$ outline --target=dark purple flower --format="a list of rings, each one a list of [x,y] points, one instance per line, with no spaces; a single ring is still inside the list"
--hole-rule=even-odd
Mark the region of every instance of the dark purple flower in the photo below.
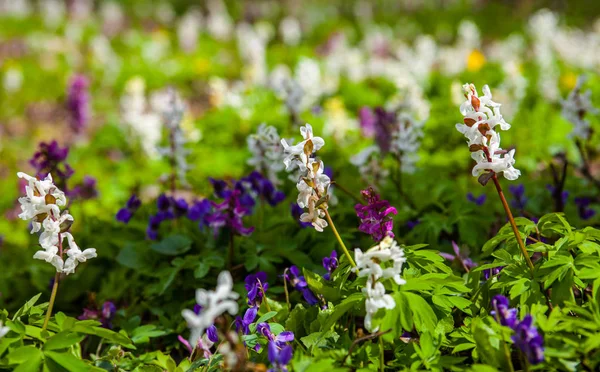
[[[77,318],[80,320],[95,320],[99,321],[102,325],[102,327],[112,329],[112,321],[115,315],[117,310],[115,304],[109,301],[105,301],[100,309],[89,309],[85,308],[82,315]]]
[[[270,342],[274,342],[278,347],[282,347],[286,345],[287,342],[292,342],[294,339],[294,333],[290,331],[284,331],[276,335],[272,332],[268,323],[262,322],[257,325],[256,332],[266,337]]]
[[[206,333],[209,340],[214,343],[218,342],[218,334],[216,326],[214,324],[207,328]]]
[[[271,363],[272,367],[267,372],[287,372],[288,370],[287,366],[291,360],[293,356],[293,350],[291,346],[287,345],[280,348],[273,342],[269,342],[268,347],[268,358]]]
[[[418,219],[414,220],[411,220],[406,222],[406,226],[407,226],[409,230],[413,230],[416,226],[420,224],[422,222]]]
[[[479,195],[481,196],[476,197],[472,194],[474,193],[469,192],[468,194],[467,192],[467,200],[479,206],[481,206],[485,203],[487,196],[484,194]]]
[[[337,253],[334,249],[329,256],[323,258],[322,262],[323,266],[328,272],[322,277],[326,280],[330,280],[332,272],[338,267],[338,262]]]
[[[204,199],[200,201],[196,201],[189,207],[188,212],[188,218],[193,221],[199,221],[200,228],[203,228],[204,226],[208,226],[207,218],[210,213],[212,209],[212,205],[209,199]]]
[[[161,223],[166,220],[172,220],[184,216],[188,214],[188,203],[182,198],[177,199],[173,197],[162,194],[157,199],[157,208],[158,210],[156,214],[150,217],[147,232],[147,237],[152,240],[156,240],[158,237],[158,233]]]
[[[219,198],[226,198],[226,196],[225,192],[229,190],[229,186],[226,181],[222,180],[212,179],[214,178],[208,178],[211,183],[213,187],[214,193],[215,196]]]
[[[514,328],[518,321],[517,316],[517,308],[509,308],[509,300],[505,296],[499,295],[493,297],[491,304],[493,309],[491,313],[500,323],[501,325],[511,327],[509,328]]]
[[[486,269],[482,271],[483,273],[484,280],[488,280],[492,277],[500,273],[501,271],[504,267],[502,266],[498,266],[500,267],[489,268],[491,269]]]
[[[87,200],[96,198],[98,196],[98,192],[96,187],[97,181],[94,177],[89,176],[85,176],[83,181],[79,184],[74,187],[69,193],[71,197],[77,198],[83,200]]]
[[[55,140],[49,143],[40,142],[38,151],[34,153],[33,157],[29,162],[36,170],[36,176],[41,179],[45,178],[48,174],[52,174],[55,183],[63,189],[66,189],[66,181],[73,175],[74,171],[65,161],[68,155],[69,149],[68,147],[61,148]]]
[[[301,228],[305,228],[312,225],[310,222],[304,222],[300,221],[300,217],[304,212],[304,211],[296,202],[292,202],[290,205],[291,214],[295,221],[299,224]]]
[[[579,215],[581,219],[586,220],[590,219],[591,218],[596,214],[595,210],[589,207],[592,202],[591,198],[585,197],[577,197],[573,200],[577,206]]]
[[[135,213],[141,206],[141,202],[139,198],[133,193],[127,202],[125,207],[119,210],[116,215],[116,219],[121,222],[127,224]]]
[[[518,185],[509,185],[509,190],[513,197],[511,201],[511,207],[521,210],[525,209],[526,204],[529,199],[524,195],[525,191],[525,187],[523,183]]]
[[[248,300],[248,306],[259,307],[262,302],[264,296],[263,292],[267,293],[266,292],[268,288],[267,278],[267,274],[261,271],[255,274],[251,274],[245,277],[245,288],[247,292]]]
[[[242,178],[235,184],[235,188],[240,190],[244,196],[242,198],[247,198],[243,204],[251,209],[255,203],[254,198],[257,197],[268,202],[273,207],[285,199],[285,195],[283,192],[276,190],[272,182],[257,171],[253,171],[250,175]],[[250,193],[254,195],[253,197]]]
[[[70,114],[72,130],[79,134],[86,126],[89,120],[90,112],[89,105],[88,82],[87,78],[82,75],[75,75],[72,79],[69,86],[66,105]]]
[[[515,333],[511,338],[516,346],[526,355],[529,362],[534,365],[544,361],[544,355],[543,338],[539,333],[536,327],[532,325],[533,320],[531,315],[527,314],[524,319],[517,324],[514,328]]]
[[[242,196],[241,191],[237,189],[225,194],[228,194],[224,201],[220,203],[213,202],[213,211],[207,218],[210,227],[213,228],[215,234],[218,234],[221,228],[226,227],[230,229],[234,233],[244,236],[248,236],[254,231],[254,227],[247,227],[243,226],[242,218],[251,212],[241,204],[240,197]]]
[[[565,190],[564,189],[561,193],[562,205],[564,205],[567,203],[569,195],[570,195],[569,191]],[[547,187],[546,188],[553,196],[553,198],[556,191],[556,190],[555,186],[549,184],[545,186]]]
[[[446,259],[452,262],[457,262],[467,271],[476,266],[477,266],[473,261],[464,254],[460,252],[460,248],[453,240],[452,243],[454,255],[443,252],[438,253]]]
[[[392,215],[397,215],[397,209],[391,206],[387,200],[381,200],[379,195],[371,187],[360,192],[368,204],[366,205],[358,204],[354,206],[358,217],[362,220],[359,226],[359,230],[372,236],[375,241],[379,242],[386,236],[395,237],[392,231],[393,227]]]
[[[374,135],[379,148],[382,154],[387,154],[389,151],[391,143],[392,133],[395,128],[397,120],[395,112],[389,112],[381,107],[377,107],[373,110],[367,107],[363,107],[359,114],[361,122],[361,126],[365,135],[370,137]]]
[[[300,270],[294,265],[288,269],[284,275],[284,279],[288,281],[295,289],[302,293],[303,297],[310,305],[315,305],[319,302],[317,298],[314,294],[309,288],[304,276],[300,275]]]
[[[250,333],[249,325],[253,323],[257,315],[258,311],[258,307],[249,307],[246,311],[243,317],[237,316],[235,320],[236,331],[246,335]]]

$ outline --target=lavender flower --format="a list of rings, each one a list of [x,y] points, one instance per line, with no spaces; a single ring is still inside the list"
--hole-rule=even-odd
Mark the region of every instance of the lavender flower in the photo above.
[[[563,190],[560,196],[562,200],[562,205],[564,205],[567,203],[569,195],[570,195],[569,191],[565,190]],[[550,192],[553,197],[556,192],[556,190],[555,186],[548,184],[547,186],[546,184],[546,189]]]
[[[385,200],[381,200],[379,195],[371,187],[361,192],[368,205],[356,204],[355,208],[357,215],[361,220],[359,230],[365,233],[370,234],[375,241],[379,242],[386,236],[395,237],[392,231],[393,227],[393,222],[391,214],[396,215],[397,211],[395,207],[390,206],[389,202]]]
[[[72,79],[69,86],[66,105],[70,114],[71,126],[74,132],[81,133],[88,123],[90,115],[89,100],[88,85],[88,81],[86,77],[82,75],[75,75]]]
[[[517,308],[509,308],[509,300],[505,296],[499,295],[495,295],[492,300],[492,309],[491,314],[499,321],[501,325],[510,327],[514,329],[518,321],[517,316]]]
[[[468,272],[469,270],[477,265],[469,258],[464,253],[460,252],[460,248],[453,240],[452,243],[454,255],[443,252],[438,253],[446,259],[452,262],[457,262]]]
[[[285,199],[285,195],[283,192],[276,190],[274,184],[257,171],[253,171],[250,175],[239,180],[236,184],[236,188],[245,193],[245,192],[250,191],[258,197],[268,202],[273,207]]]
[[[373,137],[376,132],[375,127],[377,118],[373,112],[370,108],[365,106],[359,110],[359,120],[362,133],[365,137]]]
[[[285,272],[284,277],[285,280],[289,281],[292,286],[297,290],[302,293],[305,300],[311,305],[315,305],[319,302],[317,298],[314,294],[309,288],[304,276],[300,275],[300,271],[297,266],[293,265]]]
[[[397,120],[395,112],[389,112],[381,107],[377,107],[373,110],[367,107],[363,107],[360,112],[361,126],[365,135],[373,136],[373,134],[382,154],[387,154],[390,150],[392,139],[392,133],[395,129],[397,125]]]
[[[477,205],[478,206],[482,206],[485,202],[487,197],[484,193],[477,197],[476,198],[472,192],[468,192],[470,193],[467,193],[467,200]]]
[[[595,216],[596,212],[595,210],[589,207],[592,202],[591,198],[585,197],[575,197],[574,201],[578,208],[578,212],[581,219],[586,220],[587,220]]]
[[[299,224],[301,228],[305,228],[311,226],[311,222],[303,222],[300,220],[300,216],[304,213],[303,207],[302,209],[296,202],[291,202],[290,205],[291,214],[295,221]]]
[[[266,337],[269,341],[274,343],[277,347],[281,348],[285,346],[287,342],[292,342],[294,339],[294,333],[290,331],[284,331],[276,335],[272,332],[268,323],[264,322],[257,325],[257,332]]]
[[[82,182],[74,187],[70,192],[70,197],[77,198],[83,200],[87,200],[97,198],[98,192],[96,187],[97,181],[94,177],[89,176],[85,176]]]
[[[248,305],[252,307],[259,307],[262,302],[264,296],[263,292],[266,292],[268,288],[267,278],[267,274],[261,271],[255,274],[251,274],[245,277],[245,288],[248,294]]]
[[[322,262],[323,266],[323,267],[329,272],[322,277],[326,280],[330,280],[332,272],[338,267],[338,262],[337,253],[334,249],[329,256],[323,258]]]
[[[291,346],[287,345],[281,348],[280,348],[273,342],[269,342],[268,347],[268,357],[273,367],[269,369],[268,372],[288,372],[287,366],[291,360],[293,356],[293,350]]]
[[[225,200],[220,203],[213,202],[213,211],[207,218],[209,225],[217,235],[221,228],[226,227],[230,229],[232,233],[235,233],[244,236],[248,236],[254,231],[254,227],[247,227],[243,226],[242,218],[250,213],[250,210],[246,207],[242,205],[241,200],[242,195],[241,191],[236,189],[236,190],[225,192]]]
[[[55,140],[49,143],[43,142],[39,143],[39,148],[37,152],[35,152],[32,158],[29,162],[37,171],[36,178],[43,179],[50,173],[58,186],[65,189],[66,181],[73,175],[74,171],[65,161],[68,155],[69,149],[68,147],[61,148]]]
[[[413,230],[416,226],[420,224],[422,222],[418,219],[414,219],[416,220],[411,220],[406,222],[406,225],[409,230]]]
[[[544,356],[543,337],[538,332],[537,328],[531,324],[533,320],[531,315],[527,314],[524,319],[513,327],[515,333],[511,338],[517,347],[524,353],[531,364],[538,364],[544,361]]]
[[[139,198],[133,193],[127,202],[125,207],[119,210],[116,215],[116,219],[121,222],[127,224],[135,213],[141,206],[141,202]]]

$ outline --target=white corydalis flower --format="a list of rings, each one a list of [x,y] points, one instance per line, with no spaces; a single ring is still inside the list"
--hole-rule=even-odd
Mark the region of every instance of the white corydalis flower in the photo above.
[[[233,283],[231,275],[228,271],[224,271],[219,274],[217,285],[215,291],[200,289],[196,290],[196,302],[203,307],[199,314],[197,314],[190,310],[186,309],[182,311],[182,315],[186,321],[191,332],[189,341],[191,345],[196,345],[207,328],[214,324],[216,318],[226,312],[234,316],[238,311],[238,305],[236,301],[240,295],[233,291]]]
[[[320,137],[314,137],[311,124],[307,124],[299,129],[304,140],[296,145],[289,145],[284,138],[281,140],[284,150],[285,157],[283,161],[288,171],[292,171],[299,169],[297,181],[297,188],[299,192],[297,202],[300,207],[309,209],[307,213],[302,214],[300,220],[304,222],[310,222],[317,231],[322,232],[324,228],[328,225],[326,221],[321,218],[326,216],[325,210],[328,208],[330,179],[324,172],[324,166],[323,162],[314,158],[314,153],[324,145],[324,140]]]
[[[10,330],[10,328],[5,326],[3,326],[3,322],[1,320],[0,323],[0,338],[4,337]]]
[[[372,317],[376,314],[379,309],[393,309],[396,305],[392,297],[386,294],[384,285],[379,280],[392,278],[396,284],[401,285],[406,284],[405,280],[400,277],[403,265],[406,261],[403,250],[397,244],[393,238],[386,236],[380,243],[363,253],[359,248],[355,248],[355,257],[357,266],[351,270],[358,272],[359,277],[367,277],[367,282],[362,291],[366,298],[365,302],[366,314],[364,322],[365,328],[371,332],[376,332],[378,327],[372,327]],[[387,265],[382,266],[385,262],[392,262],[392,266]]]
[[[248,160],[247,163],[263,174],[276,186],[281,184],[277,174],[284,169],[284,165],[282,161],[284,157],[283,147],[280,141],[280,138],[276,128],[272,126],[268,126],[264,123],[258,127],[256,134],[248,136],[247,141],[248,150],[253,154]]]
[[[591,90],[582,93],[582,87],[586,80],[585,76],[580,76],[574,89],[569,94],[566,100],[562,101],[562,113],[563,117],[573,124],[573,130],[570,136],[588,140],[591,133],[591,129],[589,121],[585,120],[586,113],[597,114],[598,110],[593,106],[591,100]]]
[[[505,151],[500,148],[500,137],[494,128],[499,127],[503,130],[510,130],[510,124],[506,123],[500,112],[500,104],[493,101],[489,87],[486,84],[483,88],[484,96],[479,96],[474,84],[464,84],[463,90],[467,99],[460,107],[461,113],[464,117],[463,124],[456,124],[456,129],[468,138],[468,145],[472,153],[472,157],[477,163],[473,169],[473,176],[479,176],[488,172],[503,173],[504,177],[510,180],[516,180],[520,175],[520,171],[513,167],[515,161],[514,156],[515,150]],[[479,180],[484,184],[488,181]]]
[[[34,254],[33,258],[43,260],[53,265],[57,272],[68,274],[74,273],[78,263],[86,261],[97,256],[95,248],[91,248],[81,251],[68,231],[74,220],[73,216],[66,211],[60,212],[60,206],[66,205],[66,198],[64,193],[53,184],[51,174],[43,180],[39,180],[20,171],[17,176],[27,180],[26,192],[27,196],[18,199],[21,205],[22,213],[18,216],[24,220],[32,220],[32,233],[37,232],[44,228],[39,237],[39,245],[43,248]],[[65,238],[68,242],[68,247],[62,247]],[[65,263],[63,256],[66,252],[68,257]]]
[[[409,114],[403,113],[398,116],[398,122],[396,130],[392,134],[392,139],[390,145],[390,150],[398,159],[401,165],[401,171],[405,173],[413,173],[415,169],[415,165],[419,158],[418,153],[420,146],[420,141],[423,135],[421,128],[423,124],[422,122],[418,122]]]

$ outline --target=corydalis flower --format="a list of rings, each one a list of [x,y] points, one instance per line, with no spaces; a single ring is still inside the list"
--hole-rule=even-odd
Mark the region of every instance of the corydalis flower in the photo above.
[[[267,274],[261,271],[255,274],[251,274],[245,277],[245,288],[247,292],[248,296],[248,305],[254,307],[259,307],[262,302],[264,295],[268,288],[267,278]]]
[[[586,113],[597,114],[598,110],[593,106],[591,100],[591,90],[588,90],[584,93],[582,93],[582,87],[586,80],[585,76],[580,76],[574,89],[569,94],[566,100],[562,101],[562,116],[573,124],[573,130],[571,136],[587,140],[590,138],[592,131],[589,121],[585,120]]]
[[[72,198],[76,198],[82,200],[87,200],[96,198],[98,195],[97,184],[97,180],[93,177],[89,176],[85,176],[81,183],[73,187],[69,194]]]
[[[72,176],[74,172],[70,165],[65,162],[69,152],[69,148],[65,147],[61,148],[56,140],[49,143],[43,142],[39,143],[39,148],[37,152],[35,152],[32,158],[29,162],[36,170],[36,176],[41,179],[46,177],[49,174],[58,179],[60,184],[64,187],[68,178]]]
[[[485,194],[481,194],[481,195],[477,197],[471,192],[470,192],[468,193],[467,194],[467,200],[479,206],[483,205],[485,203],[486,199],[487,198]]]
[[[534,365],[541,363],[544,359],[543,337],[539,333],[536,327],[532,325],[533,319],[531,315],[527,314],[523,320],[519,322],[514,328],[515,333],[511,338],[515,344],[526,356],[529,362]]]
[[[491,313],[497,320],[501,325],[511,327],[509,328],[514,328],[518,321],[517,316],[517,309],[509,307],[509,300],[505,296],[499,295],[495,295],[492,300],[492,307],[493,309]]]
[[[115,304],[109,301],[105,301],[100,309],[91,309],[85,308],[82,315],[77,318],[80,320],[86,320],[91,319],[101,321],[102,327],[112,329],[112,321],[115,315],[117,310]]]
[[[67,97],[67,107],[70,114],[71,124],[72,129],[77,133],[81,133],[88,123],[90,114],[88,86],[88,81],[86,77],[82,75],[75,75],[70,82]]]
[[[191,335],[189,341],[191,345],[197,345],[199,340],[206,330],[215,323],[215,319],[226,312],[234,316],[238,311],[238,305],[236,301],[239,296],[233,289],[233,283],[231,275],[228,271],[224,271],[219,274],[218,279],[217,286],[215,291],[200,289],[196,290],[196,301],[202,308],[198,314],[191,310],[186,309],[182,311],[182,315],[186,321],[191,331]]]
[[[460,247],[453,241],[452,243],[454,255],[440,251],[440,255],[446,259],[452,262],[458,262],[467,272],[473,267],[477,266],[473,261],[460,251]]]
[[[510,185],[509,188],[510,193],[514,196],[514,198],[511,202],[511,206],[512,206],[517,209],[521,210],[525,209],[525,207],[528,201],[528,199],[525,195],[525,187],[522,183],[518,185]]]
[[[242,219],[243,217],[250,214],[250,210],[241,203],[242,192],[236,189],[227,193],[224,201],[220,203],[213,202],[213,212],[207,216],[207,220],[210,227],[211,227],[217,235],[221,228],[226,227],[230,229],[232,233],[244,236],[248,236],[254,231],[254,227],[244,227]]]
[[[268,357],[273,367],[269,369],[268,372],[288,372],[287,366],[291,360],[293,356],[293,348],[289,345],[284,346],[281,348],[278,347],[275,342],[269,342],[268,347]]]
[[[361,221],[359,226],[359,230],[372,236],[375,241],[380,241],[386,236],[395,237],[392,231],[393,227],[392,215],[397,215],[397,209],[391,206],[387,200],[381,200],[379,195],[371,187],[361,192],[363,198],[367,201],[367,205],[357,204],[355,207],[356,212]]]
[[[595,216],[596,212],[595,210],[589,207],[592,202],[591,198],[585,197],[577,197],[574,201],[577,206],[579,215],[581,219],[586,220],[587,220]]]
[[[247,162],[250,166],[253,166],[256,171],[266,175],[273,185],[277,185],[280,183],[277,174],[284,169],[284,164],[282,163],[284,156],[283,148],[276,128],[272,126],[268,126],[263,123],[258,128],[257,133],[247,137],[247,145],[252,155]]]
[[[123,223],[127,224],[135,213],[141,206],[141,202],[139,198],[134,194],[128,199],[125,207],[122,208],[117,212],[116,217],[117,221],[123,222]]]
[[[283,331],[276,335],[272,332],[269,324],[265,322],[258,324],[256,329],[258,333],[266,337],[270,342],[274,342],[280,348],[285,346],[287,342],[292,342],[294,339],[294,333],[290,331]]]
[[[154,215],[150,217],[148,226],[146,231],[149,239],[154,240],[158,239],[158,234],[161,223],[167,220],[172,220],[186,215],[188,211],[188,203],[182,198],[177,199],[171,196],[162,194],[158,197],[157,202],[158,212]]]
[[[253,171],[250,175],[242,178],[236,183],[235,187],[244,193],[249,192],[254,199],[257,198],[268,202],[271,206],[275,206],[285,199],[285,195],[283,192],[276,190],[273,182],[272,182],[257,171]]]
[[[503,130],[510,130],[510,124],[506,123],[500,112],[500,104],[493,101],[490,89],[486,84],[483,88],[484,96],[479,97],[474,84],[464,84],[463,89],[467,99],[460,107],[461,113],[464,117],[463,124],[456,124],[456,129],[465,135],[468,140],[469,149],[472,153],[472,157],[477,163],[473,169],[472,174],[477,177],[485,173],[491,176],[495,173],[502,173],[508,180],[516,180],[520,175],[520,171],[514,168],[514,150],[506,151],[500,148],[500,137],[494,129],[498,126]],[[489,178],[485,179],[480,178],[480,183],[485,184]]]
[[[318,303],[318,300],[314,294],[310,289],[304,277],[300,274],[300,270],[293,264],[284,274],[284,279],[288,281],[295,289],[301,292],[304,298],[310,305],[314,305]]]
[[[399,285],[405,284],[407,282],[400,277],[403,265],[406,260],[403,251],[390,236],[386,236],[381,242],[364,253],[357,247],[355,250],[356,267],[351,270],[358,272],[359,277],[367,276],[367,281],[365,286],[362,291],[366,298],[365,303],[366,311],[366,315],[364,320],[365,328],[372,332],[376,332],[379,327],[372,326],[372,317],[376,314],[379,309],[393,309],[396,304],[392,297],[385,293],[385,288],[380,280],[391,278]],[[392,267],[381,267],[386,261],[392,261]]]
[[[258,307],[249,307],[246,311],[243,317],[237,316],[235,322],[236,331],[246,335],[250,333],[250,329],[249,327],[255,320],[258,313]]]
[[[327,257],[324,257],[322,261],[323,267],[329,272],[322,277],[326,280],[330,280],[331,279],[331,275],[336,268],[338,267],[338,262],[337,253],[334,249],[329,256]]]

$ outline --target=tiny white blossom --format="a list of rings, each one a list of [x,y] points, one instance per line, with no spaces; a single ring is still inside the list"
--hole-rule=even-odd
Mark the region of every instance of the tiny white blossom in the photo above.
[[[190,310],[186,309],[182,311],[182,315],[187,322],[191,331],[190,340],[190,345],[197,345],[198,341],[206,329],[214,323],[216,318],[226,312],[234,316],[238,311],[238,305],[236,301],[240,295],[233,291],[233,283],[231,275],[228,271],[224,271],[219,274],[218,279],[217,286],[215,291],[198,289],[196,293],[196,302],[203,307],[199,314],[197,314]]]
[[[574,89],[569,94],[566,100],[562,101],[562,113],[563,117],[573,124],[573,130],[571,134],[572,137],[577,137],[585,140],[589,139],[591,132],[590,122],[584,118],[587,113],[596,114],[600,111],[593,106],[591,100],[591,90],[582,93],[582,87],[586,80],[585,76],[580,76]]]
[[[4,337],[10,330],[10,328],[5,326],[3,326],[3,322],[1,320],[0,323],[0,338]]]
[[[311,223],[315,230],[322,232],[324,228],[328,226],[328,222],[322,218],[325,217],[325,211],[322,209],[315,208],[315,201],[316,203],[315,197],[311,197],[308,203],[308,207],[309,211],[304,213],[300,217],[300,222],[306,222]]]
[[[33,258],[43,260],[51,264],[55,267],[57,272],[63,272],[64,262],[62,258],[58,254],[59,249],[55,246],[51,246],[43,250],[38,251],[34,254]]]
[[[67,255],[68,257],[64,265],[63,272],[67,274],[71,274],[75,272],[75,270],[79,263],[85,262],[89,259],[97,257],[96,250],[95,248],[88,248],[83,251],[80,250],[78,246],[75,242],[73,236],[69,233],[62,233],[61,236],[63,240],[66,238],[68,242],[69,248],[67,251]]]

